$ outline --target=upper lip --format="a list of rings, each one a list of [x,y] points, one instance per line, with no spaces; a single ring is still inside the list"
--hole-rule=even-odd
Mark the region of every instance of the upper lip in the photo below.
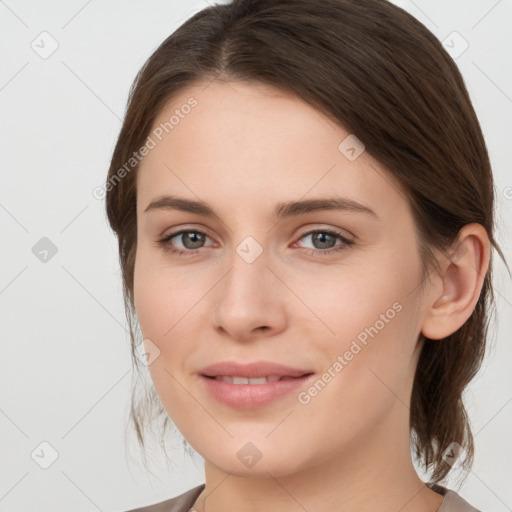
[[[201,375],[212,377],[223,376],[237,376],[249,378],[258,378],[276,375],[282,377],[299,377],[313,372],[304,369],[294,368],[275,363],[268,361],[262,361],[247,363],[246,364],[227,361],[223,361],[208,366],[199,371]]]

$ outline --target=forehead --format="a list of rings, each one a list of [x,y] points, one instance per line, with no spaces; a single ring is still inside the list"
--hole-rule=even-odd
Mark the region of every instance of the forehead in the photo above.
[[[155,120],[150,135],[156,145],[141,162],[137,177],[138,212],[142,212],[154,196],[174,193],[194,198],[211,199],[226,204],[240,204],[248,208],[302,197],[328,194],[346,196],[357,201],[373,202],[376,209],[385,209],[387,201],[391,207],[405,195],[396,181],[364,151],[357,157],[363,146],[352,135],[294,94],[259,83],[231,82],[199,83],[181,91],[164,107]],[[354,152],[346,154],[348,145],[356,149],[354,160]]]

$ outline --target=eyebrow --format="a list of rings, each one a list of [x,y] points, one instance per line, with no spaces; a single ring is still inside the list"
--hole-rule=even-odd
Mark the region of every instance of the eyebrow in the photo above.
[[[327,210],[350,211],[368,214],[378,219],[378,215],[370,208],[355,201],[340,197],[333,197],[331,198],[322,198],[305,200],[281,202],[276,204],[273,212],[273,216],[279,219],[319,211]],[[177,210],[202,215],[210,218],[217,217],[216,213],[208,204],[201,201],[192,200],[173,196],[166,195],[155,199],[147,206],[143,213],[154,210]]]

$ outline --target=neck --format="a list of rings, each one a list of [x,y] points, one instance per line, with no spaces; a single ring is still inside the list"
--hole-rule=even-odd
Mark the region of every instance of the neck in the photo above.
[[[268,478],[253,478],[222,470],[205,460],[206,487],[194,506],[198,512],[223,512],[235,510],[239,512],[288,512],[330,510],[341,512],[397,512],[436,512],[441,505],[443,496],[431,490],[420,480],[411,461],[408,424],[401,419],[399,423],[391,419],[398,414],[390,414],[377,430],[350,441],[350,446],[339,453],[332,453],[329,458],[306,470],[277,477],[272,476],[272,468],[267,469]],[[408,426],[397,435],[400,424]],[[398,400],[395,407],[405,407]]]

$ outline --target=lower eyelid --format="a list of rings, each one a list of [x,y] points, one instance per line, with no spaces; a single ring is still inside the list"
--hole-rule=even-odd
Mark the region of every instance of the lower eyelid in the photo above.
[[[205,248],[214,246],[216,242],[206,233],[203,231],[195,229],[191,229],[189,230],[181,230],[174,233],[171,233],[158,241],[161,244],[167,247],[168,251],[175,252],[188,253],[193,254]],[[212,241],[212,245],[205,246],[194,249],[184,249],[177,247],[172,247],[170,248],[166,246],[170,244],[170,240],[186,233],[198,233],[203,235]],[[293,244],[294,246],[299,241],[308,236],[318,233],[325,233],[335,237],[342,242],[328,249],[304,248],[307,251],[313,252],[321,254],[329,253],[329,251],[335,251],[343,246],[349,246],[354,242],[342,234],[332,230],[326,229],[318,229],[316,230],[311,230],[300,235]]]
[[[164,241],[170,242],[173,238],[176,238],[188,233],[194,233],[202,235],[207,239],[208,239],[215,243],[213,239],[206,233],[202,231],[198,230],[194,230],[190,229],[192,230],[182,230],[175,233],[172,233],[164,238]],[[191,252],[202,249],[205,246],[195,249],[184,249],[178,248],[178,250],[182,250],[186,251]],[[212,245],[210,245],[205,247],[208,247]]]

